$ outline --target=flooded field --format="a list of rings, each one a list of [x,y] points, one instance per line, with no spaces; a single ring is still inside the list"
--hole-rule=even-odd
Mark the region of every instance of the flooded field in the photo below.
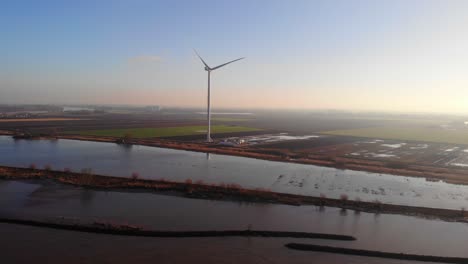
[[[304,140],[308,139],[319,138],[319,136],[317,135],[304,135],[300,136],[290,135],[287,133],[280,133],[278,134],[271,134],[259,135],[239,137],[231,137],[224,139],[224,142],[228,142],[238,144],[246,144],[250,145],[261,144],[265,144],[269,143],[289,141],[294,140]]]
[[[353,242],[314,240],[314,243],[329,245],[420,254],[459,256],[468,256],[463,243],[468,235],[468,224],[445,222],[405,216],[394,215],[359,213],[333,208],[320,208],[313,206],[297,206],[201,200],[139,192],[110,192],[98,191],[47,182],[23,182],[0,180],[0,216],[46,220],[77,221],[92,223],[94,221],[107,221],[115,223],[126,223],[159,230],[212,230],[245,229],[280,230],[345,234],[354,236],[358,239]],[[298,242],[310,242],[310,240],[298,239],[289,239]]]
[[[437,167],[456,168],[454,169],[468,167],[468,145],[430,142],[408,141],[373,138],[366,138],[339,136],[321,135],[290,136],[286,134],[283,138],[279,135],[264,135],[233,138],[233,141],[238,143],[240,139],[244,143],[260,147],[283,150],[288,150],[296,153],[305,154],[314,154],[318,153],[323,156],[359,158],[367,160],[388,161],[403,161],[409,164],[414,164]]]
[[[184,181],[188,179],[216,184],[225,183],[235,183],[247,188],[261,188],[279,192],[335,198],[345,194],[351,199],[356,199],[406,205],[456,209],[466,208],[468,201],[468,186],[429,181],[423,178],[407,177],[347,170],[341,170],[332,168],[281,162],[276,162],[247,158],[141,146],[126,147],[111,143],[103,143],[67,140],[47,141],[35,141],[15,140],[5,136],[0,138],[0,165],[26,167],[33,164],[39,168],[47,166],[60,170],[68,168],[73,171],[90,170],[98,174],[129,177],[136,171],[141,178],[152,179],[166,179],[176,181]]]
[[[405,142],[390,140],[373,139],[375,140],[358,140],[352,144],[352,151],[347,151],[343,150],[345,156],[349,156],[367,158],[380,158],[392,160],[400,160],[411,161],[411,163],[420,164],[424,164],[442,167],[468,167],[468,146],[439,143],[427,143]]]

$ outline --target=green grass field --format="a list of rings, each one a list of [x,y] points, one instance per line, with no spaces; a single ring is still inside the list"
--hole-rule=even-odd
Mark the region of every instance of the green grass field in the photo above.
[[[455,130],[450,130],[438,128],[416,127],[373,127],[369,128],[365,128],[344,130],[326,131],[320,133],[331,135],[350,136],[372,138],[419,141],[423,141],[441,143],[468,144],[468,130],[463,129]]]
[[[241,118],[223,117],[212,117],[211,120],[217,122],[245,122],[254,120],[256,119],[250,118]],[[197,118],[197,120],[206,120],[206,118]]]
[[[172,127],[150,128],[139,128],[119,129],[97,130],[75,131],[69,133],[72,134],[87,135],[98,136],[103,136],[122,137],[127,134],[129,134],[135,138],[169,137],[176,136],[184,136],[201,134],[206,133],[206,126],[183,126],[179,127]],[[260,129],[248,127],[239,126],[215,125],[212,128],[212,134],[221,133],[244,132],[255,131],[259,131]]]

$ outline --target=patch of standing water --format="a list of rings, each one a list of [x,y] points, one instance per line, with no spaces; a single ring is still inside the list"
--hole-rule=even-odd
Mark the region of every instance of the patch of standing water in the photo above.
[[[468,167],[468,164],[462,163],[450,163],[450,165],[460,167]]]
[[[455,151],[459,149],[459,147],[455,147],[451,148],[444,150],[447,152],[451,152]]]
[[[405,143],[400,143],[396,144],[381,144],[381,146],[391,148],[399,148],[407,144]]]
[[[230,142],[234,142],[243,141],[243,143],[250,144],[270,143],[277,142],[285,141],[298,140],[304,140],[309,139],[318,138],[321,136],[315,135],[306,135],[298,136],[290,135],[287,133],[281,133],[277,134],[270,134],[253,136],[235,137],[228,138],[224,141]]]
[[[370,156],[374,158],[385,158],[396,157],[396,155],[392,154],[376,153],[369,153],[365,156]]]
[[[360,143],[369,144],[373,144],[381,142],[384,142],[384,140],[376,139],[375,140],[367,141],[357,142]]]
[[[409,148],[414,150],[417,149],[426,149],[430,146],[427,144],[419,144],[416,146],[415,146]]]

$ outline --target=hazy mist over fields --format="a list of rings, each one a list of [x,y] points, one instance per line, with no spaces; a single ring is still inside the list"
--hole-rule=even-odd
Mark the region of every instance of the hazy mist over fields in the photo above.
[[[0,44],[0,103],[62,103],[159,105],[185,107],[204,107],[206,103],[206,74],[191,48],[196,48],[210,65],[216,65],[244,55],[247,59],[217,71],[212,76],[214,108],[283,108],[373,110],[423,112],[468,112],[467,96],[468,38],[466,34],[468,2],[464,1],[296,1],[291,5],[285,5],[280,1],[242,1],[219,3],[215,1],[172,1],[164,3],[148,1],[85,1],[63,4],[44,1],[29,3],[13,1],[2,5],[0,28],[3,34]]]

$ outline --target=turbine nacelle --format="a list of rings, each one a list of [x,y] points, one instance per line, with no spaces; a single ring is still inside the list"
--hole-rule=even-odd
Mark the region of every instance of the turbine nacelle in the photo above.
[[[217,66],[212,68],[205,62],[195,49],[194,50],[194,51],[198,57],[204,65],[205,66],[204,70],[209,72],[220,68],[234,62],[244,59],[244,57],[233,60],[223,64]]]

